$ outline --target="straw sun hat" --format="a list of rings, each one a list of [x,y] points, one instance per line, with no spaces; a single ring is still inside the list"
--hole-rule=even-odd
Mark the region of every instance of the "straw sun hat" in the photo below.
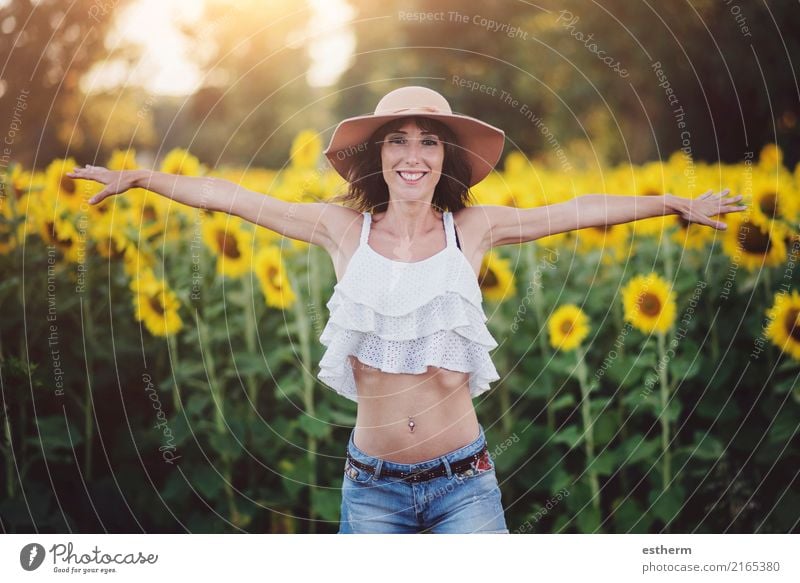
[[[338,124],[324,153],[336,171],[347,181],[350,169],[356,160],[355,154],[365,151],[366,143],[373,131],[389,121],[402,117],[422,116],[442,122],[454,132],[472,170],[469,186],[476,184],[486,177],[499,160],[503,148],[505,135],[503,130],[472,117],[453,113],[448,102],[440,93],[424,86],[407,86],[393,90],[382,97],[373,114],[347,118]]]

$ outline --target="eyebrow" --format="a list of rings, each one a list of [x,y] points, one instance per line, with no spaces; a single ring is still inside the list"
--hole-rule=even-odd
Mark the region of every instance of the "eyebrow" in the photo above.
[[[407,134],[408,132],[401,130],[396,130],[391,132],[390,131],[389,135],[397,134],[398,133],[403,134]],[[438,135],[432,132],[428,132],[424,131],[423,133],[422,131],[422,135],[432,135],[438,137]]]

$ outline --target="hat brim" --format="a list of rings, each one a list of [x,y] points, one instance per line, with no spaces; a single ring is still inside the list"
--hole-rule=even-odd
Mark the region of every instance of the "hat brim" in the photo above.
[[[431,118],[445,123],[454,133],[472,170],[469,186],[473,186],[485,178],[499,161],[504,146],[505,134],[503,130],[475,118],[459,114],[443,114],[430,112],[410,111],[400,114],[366,115],[349,118],[340,122],[335,129],[328,146],[323,152],[333,167],[345,180],[349,180],[350,171],[358,155],[365,151],[367,141],[374,131],[384,124],[398,118],[417,116]]]

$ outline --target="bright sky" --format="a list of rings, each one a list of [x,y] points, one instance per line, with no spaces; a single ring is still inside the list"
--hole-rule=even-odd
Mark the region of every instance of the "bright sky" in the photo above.
[[[118,63],[99,66],[85,80],[87,91],[133,83],[143,85],[154,93],[176,95],[192,93],[201,82],[202,74],[187,55],[188,49],[180,33],[173,25],[180,20],[197,22],[202,14],[202,0],[137,0],[119,15],[116,30],[110,36],[108,42],[112,46],[117,35],[145,47],[142,59],[134,71],[129,71]],[[350,28],[342,25],[352,18],[353,10],[345,0],[307,0],[314,11],[304,43],[308,49],[312,64],[308,72],[308,84],[315,86],[331,85],[346,68],[355,45],[355,40]]]

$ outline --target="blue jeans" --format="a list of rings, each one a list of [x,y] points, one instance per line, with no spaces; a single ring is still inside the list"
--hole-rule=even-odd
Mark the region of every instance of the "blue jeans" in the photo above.
[[[508,533],[493,460],[488,469],[484,464],[479,468],[473,463],[471,469],[459,474],[453,473],[449,464],[480,451],[485,443],[484,429],[480,425],[480,435],[472,443],[435,458],[412,464],[396,463],[371,456],[355,447],[352,429],[347,449],[353,459],[376,467],[375,475],[345,461],[339,534],[368,533]],[[409,472],[434,467],[444,464],[446,475],[415,483],[403,478],[381,475],[385,469],[394,469]]]

